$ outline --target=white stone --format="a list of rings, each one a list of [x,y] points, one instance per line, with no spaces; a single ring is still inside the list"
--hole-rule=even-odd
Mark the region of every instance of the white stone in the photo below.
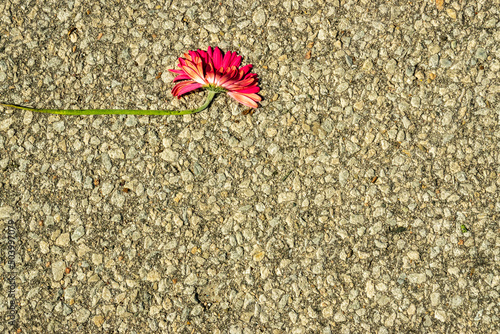
[[[265,24],[266,20],[266,14],[264,10],[259,8],[254,13],[252,18],[256,26],[259,27]]]
[[[418,251],[408,251],[407,255],[410,260],[412,260],[416,261],[420,259],[420,256]]]
[[[172,150],[167,148],[161,153],[160,154],[160,158],[168,162],[174,162],[178,160],[178,153]]]
[[[53,278],[55,281],[59,281],[63,279],[65,268],[66,270],[66,265],[64,261],[57,261],[53,263],[52,264],[52,270]]]
[[[334,321],[337,322],[344,322],[346,319],[345,314],[344,316],[343,312],[340,311],[338,312],[334,315]]]
[[[13,212],[13,211],[12,207],[8,206],[2,206],[4,207],[0,207],[0,219],[6,219],[10,218]]]
[[[436,310],[435,313],[435,318],[441,321],[442,322],[446,322],[447,318],[447,315],[445,311],[443,310]]]
[[[366,289],[365,287],[366,294],[368,298],[373,298],[375,294],[375,290],[373,282],[370,280],[368,280],[366,284]]]
[[[423,273],[413,273],[408,275],[408,281],[411,283],[416,284],[420,284],[425,282],[427,278],[425,274]]]
[[[292,192],[283,192],[285,193],[280,193],[278,196],[278,203],[280,204],[284,202],[293,201],[296,199],[296,194]]]

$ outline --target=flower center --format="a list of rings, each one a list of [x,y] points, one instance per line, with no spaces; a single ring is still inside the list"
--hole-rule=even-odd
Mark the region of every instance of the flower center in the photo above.
[[[207,84],[209,85],[204,85],[203,88],[207,89],[207,90],[216,92],[217,93],[225,92],[226,90],[226,89],[220,86],[218,86],[214,84]]]

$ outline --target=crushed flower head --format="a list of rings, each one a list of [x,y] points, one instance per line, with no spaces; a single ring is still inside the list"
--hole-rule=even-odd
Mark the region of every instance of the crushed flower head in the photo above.
[[[196,89],[203,88],[211,91],[220,92],[227,92],[228,95],[240,103],[251,108],[258,108],[257,102],[261,101],[261,97],[257,94],[260,90],[256,73],[249,73],[252,68],[251,64],[239,68],[242,57],[237,55],[237,53],[229,51],[224,54],[218,47],[213,48],[209,47],[207,51],[202,50],[190,51],[184,54],[184,58],[179,58],[179,65],[180,69],[170,69],[169,71],[180,75],[174,78],[174,82],[185,80],[173,86],[172,95],[179,97]]]

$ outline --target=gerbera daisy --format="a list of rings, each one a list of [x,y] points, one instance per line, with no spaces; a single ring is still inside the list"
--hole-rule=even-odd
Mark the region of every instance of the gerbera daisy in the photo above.
[[[217,94],[221,92],[225,92],[237,101],[251,108],[257,108],[261,97],[256,94],[260,91],[256,74],[250,72],[252,65],[247,65],[240,68],[241,57],[234,52],[228,52],[224,55],[217,47],[213,50],[209,46],[207,51],[200,50],[187,52],[184,58],[179,58],[179,64],[180,70],[169,70],[179,75],[173,81],[185,80],[175,85],[171,93],[177,97],[199,88],[204,88],[209,91],[204,104],[198,108],[186,110],[147,110],[123,109],[39,109],[12,104],[0,103],[1,106],[35,112],[66,115],[111,115],[115,114],[126,115],[184,115],[196,113],[206,109]]]
[[[218,47],[213,48],[209,47],[207,51],[202,50],[190,51],[184,54],[184,58],[179,58],[179,65],[180,69],[171,69],[170,71],[179,75],[174,78],[174,82],[182,80],[186,80],[175,85],[172,91],[172,95],[179,97],[196,89],[203,88],[217,93],[225,92],[237,101],[248,107],[257,108],[258,106],[257,102],[261,101],[261,97],[257,94],[260,90],[256,73],[249,73],[252,68],[251,64],[239,68],[241,61],[241,57],[235,52],[222,53]]]

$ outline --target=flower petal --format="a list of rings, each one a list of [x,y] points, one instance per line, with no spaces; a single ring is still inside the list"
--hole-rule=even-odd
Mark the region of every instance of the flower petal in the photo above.
[[[213,64],[209,63],[211,64],[208,64],[205,70],[206,72],[206,79],[207,83],[217,85],[215,86],[220,86],[218,83],[218,81],[220,76],[214,68]]]
[[[189,76],[185,74],[180,74],[182,75],[176,76],[173,80],[173,82],[176,82],[182,80],[191,79],[191,77],[189,77]]]
[[[191,51],[190,49],[189,53],[191,57],[191,61],[195,63],[196,63],[199,58],[200,60],[199,54],[195,51]]]
[[[256,94],[242,94],[235,92],[228,92],[229,97],[230,96],[240,103],[251,108],[257,108],[258,106],[259,105],[255,102],[257,101],[261,101],[261,97]]]
[[[203,59],[204,63],[207,63],[209,59],[208,54],[206,51],[199,49],[197,51],[200,57]]]
[[[186,73],[182,70],[173,69],[169,69],[168,71],[178,74],[184,74]]]
[[[250,87],[244,88],[240,90],[233,90],[234,92],[239,93],[249,94],[254,93],[258,93],[260,90],[261,89],[257,86],[252,86],[254,87]]]
[[[219,48],[217,46],[214,50],[212,58],[212,62],[214,66],[215,69],[218,69],[223,66],[222,65],[223,56]]]
[[[242,73],[241,77],[242,77],[248,73],[252,68],[254,66],[251,64],[247,64],[249,65],[243,66],[243,67],[239,69],[240,73]]]
[[[205,83],[203,70],[201,62],[200,62],[196,64],[188,60],[186,60],[186,66],[182,66],[182,68],[187,75],[194,80],[202,84]]]
[[[257,80],[254,78],[249,78],[247,79],[246,79],[234,81],[234,83],[225,85],[224,89],[225,88],[232,91],[234,90],[235,91],[243,89],[247,87],[251,87],[255,85],[257,85]]]
[[[229,65],[230,66],[234,66],[239,67],[241,63],[242,58],[241,56],[237,56],[235,57],[234,57]],[[236,55],[236,52],[233,53]]]
[[[234,61],[236,57],[236,52],[227,51],[225,55],[223,60],[222,67],[226,68],[228,67],[235,66],[231,64],[234,62]],[[237,64],[236,66],[238,66]],[[240,58],[241,60],[241,57]]]
[[[191,80],[187,81],[184,81],[180,83],[177,84],[172,90],[172,95],[179,97],[189,92],[202,87],[202,85],[198,83]]]

